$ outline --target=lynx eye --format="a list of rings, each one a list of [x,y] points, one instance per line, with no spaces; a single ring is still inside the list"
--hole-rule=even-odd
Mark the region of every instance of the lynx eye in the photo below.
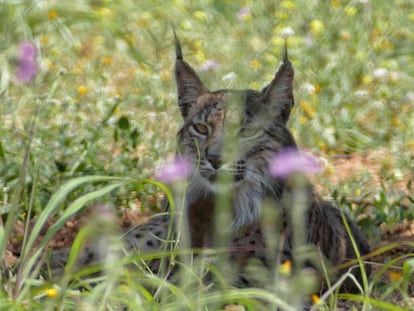
[[[239,137],[242,139],[250,139],[258,137],[261,133],[261,130],[257,128],[244,128],[239,131]]]
[[[204,136],[208,135],[209,131],[209,130],[208,126],[202,123],[194,123],[192,126],[192,128],[196,135],[197,134],[203,136]]]

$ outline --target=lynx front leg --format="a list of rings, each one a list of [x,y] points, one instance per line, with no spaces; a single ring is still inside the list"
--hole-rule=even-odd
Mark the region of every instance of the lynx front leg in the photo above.
[[[121,237],[123,248],[129,253],[137,253],[141,254],[154,253],[159,253],[164,250],[163,246],[167,243],[168,231],[170,223],[170,219],[168,215],[161,215],[153,217],[145,223],[133,227],[127,230]],[[75,262],[74,269],[78,270],[89,265],[102,263],[112,250],[109,242],[103,243],[95,241],[88,243],[80,252]],[[46,276],[57,277],[63,275],[68,261],[71,248],[63,248],[65,249],[55,250],[46,256],[46,260],[41,270],[42,274]],[[158,272],[159,264],[159,260],[151,260],[147,264],[154,273]]]
[[[43,265],[41,269],[41,274],[46,277],[59,277],[64,274],[66,265],[67,265],[71,249],[70,247],[51,251],[46,257],[45,263]],[[92,245],[86,245],[84,249],[80,253],[76,261],[75,265],[75,269],[79,269],[87,266],[101,261],[100,253],[98,249]]]

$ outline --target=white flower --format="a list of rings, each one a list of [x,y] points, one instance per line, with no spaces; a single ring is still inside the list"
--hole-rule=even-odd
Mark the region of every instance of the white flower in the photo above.
[[[383,102],[381,101],[374,101],[371,103],[372,107],[374,107],[376,109],[380,110],[385,108],[385,106]]]
[[[368,91],[364,90],[358,90],[354,92],[354,95],[358,97],[367,97],[368,95]]]
[[[414,92],[408,92],[405,95],[406,102],[407,101],[410,103],[414,103]]]
[[[325,128],[322,132],[322,136],[327,142],[330,146],[334,145],[336,141],[335,134],[335,129],[333,128]]]
[[[237,74],[233,72],[229,72],[229,73],[223,76],[222,79],[224,81],[229,81],[234,79],[237,78]]]
[[[145,97],[144,95],[144,99],[149,105],[153,105],[154,104],[154,100],[150,95],[146,95]]]
[[[380,80],[386,80],[388,76],[389,71],[385,68],[376,68],[375,70],[374,68],[373,75],[374,77]]]
[[[285,39],[294,35],[295,34],[294,30],[290,27],[286,27],[280,30],[280,34],[284,39],[285,37]]]
[[[303,90],[310,94],[314,94],[316,89],[315,90],[315,86],[313,84],[306,82],[302,85]]]

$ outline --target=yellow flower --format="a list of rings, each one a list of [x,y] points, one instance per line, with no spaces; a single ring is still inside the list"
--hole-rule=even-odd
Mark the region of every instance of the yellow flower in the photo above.
[[[362,195],[361,194],[361,189],[357,188],[355,191],[355,195],[358,196]]]
[[[192,21],[187,20],[183,20],[180,24],[181,28],[183,28],[185,30],[192,30],[193,26],[191,22]]]
[[[277,35],[273,37],[272,38],[271,40],[274,45],[279,47],[281,46],[283,47],[285,43],[285,39],[280,36],[281,35]],[[291,43],[291,40],[288,42]]]
[[[372,39],[375,39],[379,37],[383,34],[382,30],[377,28],[374,28],[372,31],[371,35]]]
[[[251,61],[249,65],[249,67],[255,70],[256,70],[262,67],[262,63],[258,60],[255,59]]]
[[[410,15],[409,13],[409,18],[413,23],[414,21],[414,12],[413,11]]]
[[[120,288],[122,292],[127,293],[130,291],[130,287],[129,289],[128,285],[124,284],[121,284],[119,288]]]
[[[113,16],[114,14],[115,13],[111,10],[107,8],[103,7],[97,10],[97,13],[100,17],[105,18],[109,18]]]
[[[392,281],[398,281],[402,276],[401,272],[394,271],[390,271],[389,274],[389,279]]]
[[[136,23],[136,24],[138,27],[143,29],[148,28],[149,24],[148,20],[143,18],[141,18],[137,20]]]
[[[327,150],[327,146],[326,143],[322,142],[321,141],[318,145],[319,147],[322,151],[326,151]]]
[[[308,120],[306,117],[302,116],[300,117],[299,118],[299,123],[301,124],[305,124]]]
[[[346,31],[342,31],[340,35],[341,39],[345,41],[349,41],[351,39],[351,35],[350,32]]]
[[[274,14],[276,18],[276,19],[280,21],[281,20],[285,20],[289,18],[290,17],[289,14],[283,11],[278,11]]]
[[[311,118],[315,115],[315,111],[305,100],[301,100],[300,102],[300,106],[305,113],[307,117]]]
[[[106,66],[108,66],[112,65],[113,61],[112,57],[108,56],[104,56],[101,60],[102,64]]]
[[[56,57],[59,57],[61,54],[60,50],[58,48],[54,47],[51,49],[51,54]]]
[[[59,293],[57,289],[53,288],[47,288],[46,290],[45,288],[45,293],[48,298],[53,298],[57,297]]]
[[[140,28],[144,29],[149,27],[150,22],[153,18],[153,17],[152,13],[148,12],[144,12],[136,22],[136,25]]]
[[[74,65],[73,70],[74,73],[78,74],[82,74],[84,72],[84,68],[82,64],[81,63],[77,63],[79,64]]]
[[[309,27],[312,34],[316,36],[320,35],[324,30],[324,26],[325,27],[322,21],[318,19],[317,19],[310,21]]]
[[[251,82],[249,85],[250,88],[253,89],[261,89],[259,88],[263,85],[259,84],[256,80],[255,82]]]
[[[294,2],[289,0],[285,0],[281,2],[281,7],[287,9],[287,10],[291,10],[295,9],[296,6]]]
[[[172,80],[172,79],[171,75],[169,71],[163,71],[160,73],[160,77],[162,81],[167,82]]]
[[[382,50],[392,50],[394,46],[393,45],[389,40],[385,39],[380,39],[378,43],[377,41],[374,45],[374,48],[379,51]]]
[[[45,45],[46,44],[49,42],[49,38],[46,36],[41,36],[40,41],[41,43]]]
[[[104,45],[102,44],[104,44],[106,40],[105,37],[104,37],[100,35],[96,35],[98,36],[94,36],[92,41],[94,46]]]
[[[264,48],[265,44],[263,41],[263,40],[256,36],[252,37],[249,42],[251,47],[256,51],[261,50]]]
[[[347,6],[345,9],[345,13],[349,16],[355,16],[358,12],[357,8],[353,6]]]
[[[313,87],[314,85],[314,94],[318,94],[322,91],[322,87],[318,84],[314,84]]]
[[[405,104],[401,106],[401,112],[404,113],[408,113],[410,109],[410,105],[409,104]]]
[[[142,18],[146,20],[150,20],[154,18],[153,14],[150,12],[144,12],[141,16]]]
[[[86,86],[82,85],[78,87],[77,92],[80,96],[83,96],[87,94],[88,92],[88,88]]]
[[[200,40],[196,40],[191,43],[191,48],[196,51],[202,48],[203,46],[203,42]]]
[[[49,20],[53,20],[57,18],[58,16],[57,12],[52,10],[53,11],[48,11],[48,15],[47,16]]]
[[[197,50],[195,54],[196,57],[200,63],[204,63],[206,60],[205,54],[204,51],[200,50]]]
[[[54,65],[53,64],[49,59],[45,59],[43,63],[45,68],[48,70],[52,69]]]
[[[285,260],[287,261],[283,262],[280,268],[280,271],[284,274],[289,275],[291,272],[292,266],[292,262],[289,260]]]
[[[400,122],[398,118],[393,118],[392,120],[392,124],[393,126],[397,126],[401,123]]]
[[[392,125],[397,128],[401,130],[404,130],[405,128],[404,124],[402,123],[401,122],[398,118],[393,118],[391,121]]]
[[[340,0],[332,0],[331,3],[331,7],[333,8],[337,8],[341,7],[341,3]]]
[[[320,297],[318,295],[314,294],[311,296],[311,298],[314,304],[319,304],[320,302]]]
[[[370,84],[372,81],[372,77],[371,77],[367,75],[366,75],[362,77],[362,83],[365,84]]]
[[[198,10],[196,10],[193,14],[193,16],[197,19],[201,21],[205,21],[207,20],[207,16],[205,12]]]
[[[332,165],[328,164],[329,165],[326,165],[324,172],[325,174],[329,175],[333,175],[335,171]],[[327,149],[327,148],[326,144],[324,149],[322,148],[321,148],[325,153]]]

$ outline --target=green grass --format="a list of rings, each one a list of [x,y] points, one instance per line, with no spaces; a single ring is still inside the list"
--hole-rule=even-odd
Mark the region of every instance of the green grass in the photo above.
[[[331,196],[358,221],[365,233],[375,242],[378,238],[378,224],[413,219],[412,185],[408,182],[413,171],[414,117],[414,3],[402,0],[392,1],[234,1],[115,1],[44,1],[2,0],[0,4],[0,143],[0,212],[5,226],[0,229],[2,258],[13,221],[37,217],[39,228],[51,214],[58,219],[56,229],[71,215],[96,197],[115,206],[138,208],[137,200],[146,208],[157,211],[158,185],[136,186],[151,176],[157,166],[175,151],[175,132],[182,121],[176,104],[176,93],[172,70],[174,61],[173,28],[181,39],[185,58],[196,68],[209,89],[232,88],[262,88],[268,83],[282,60],[284,33],[294,30],[288,41],[290,58],[295,68],[295,91],[296,105],[289,125],[300,146],[325,156],[363,154],[375,150],[387,150],[387,157],[373,160],[380,168],[380,187],[371,187],[373,177],[368,170],[364,176],[349,176],[335,185],[326,180],[326,175],[342,173],[331,171],[317,178],[325,190],[324,195]],[[276,305],[285,302],[268,290],[242,290],[226,289],[223,293],[208,290],[194,277],[198,290],[193,292],[166,283],[154,276],[138,275],[145,282],[157,284],[161,290],[157,298],[147,292],[121,266],[116,273],[126,284],[124,289],[116,285],[118,281],[107,277],[102,284],[85,292],[65,290],[58,298],[36,298],[39,291],[52,285],[38,281],[22,285],[22,277],[29,277],[27,269],[2,280],[3,287],[0,291],[0,309],[52,309],[55,304],[61,309],[71,309],[80,300],[83,308],[101,303],[109,309],[124,301],[137,310],[177,309],[177,299],[198,311],[204,303],[215,307],[224,301],[242,301],[245,305],[260,308],[263,301]],[[39,71],[34,81],[25,85],[15,79],[19,42],[32,41],[38,48]],[[407,253],[401,279],[392,284],[407,302],[407,287],[413,270],[412,255]],[[386,310],[403,310],[391,302],[389,290],[385,289],[373,305]],[[202,72],[202,66],[213,59],[219,66]],[[26,253],[32,249],[33,236],[25,235]],[[368,311],[367,295],[349,298],[363,301]],[[395,264],[387,263],[382,274]],[[379,282],[371,282],[369,292]]]

